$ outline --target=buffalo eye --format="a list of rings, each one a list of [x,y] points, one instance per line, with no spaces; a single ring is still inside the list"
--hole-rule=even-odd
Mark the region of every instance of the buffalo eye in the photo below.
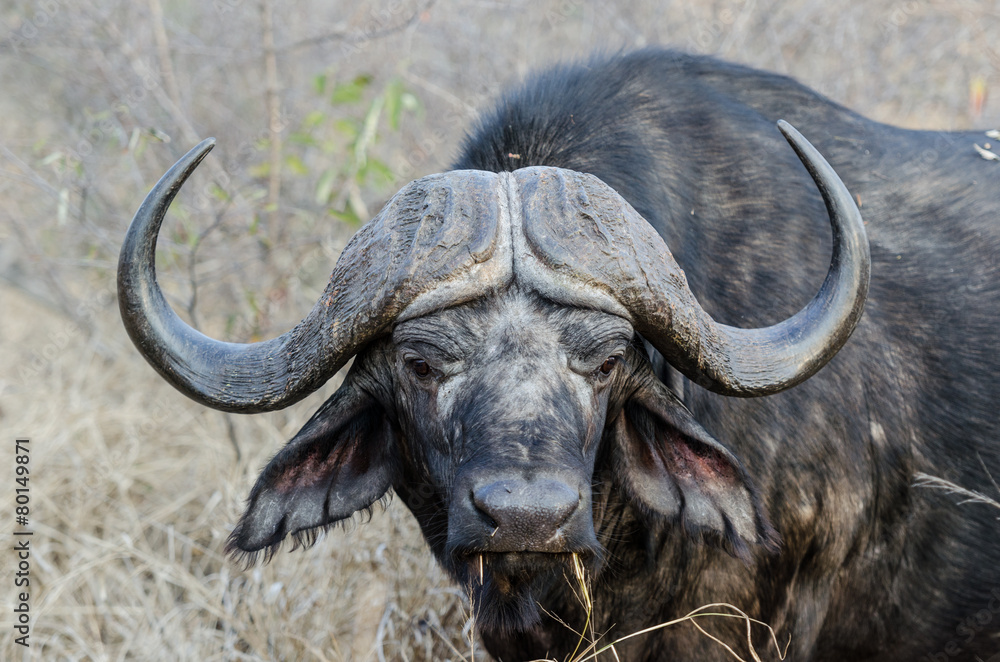
[[[611,356],[606,359],[599,369],[601,374],[606,376],[609,375],[614,368],[618,364],[620,357],[615,356]]]
[[[431,374],[431,366],[423,359],[413,359],[410,363],[412,369],[417,376],[423,378]]]

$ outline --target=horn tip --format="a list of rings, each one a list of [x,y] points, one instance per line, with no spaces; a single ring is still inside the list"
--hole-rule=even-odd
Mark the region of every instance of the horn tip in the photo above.
[[[216,141],[215,137],[208,137],[197,144],[191,151],[192,152],[202,157],[212,150],[216,146]]]
[[[776,123],[777,127],[782,134],[789,142],[794,144],[795,141],[804,139],[801,133],[792,125],[784,119],[779,119]]]

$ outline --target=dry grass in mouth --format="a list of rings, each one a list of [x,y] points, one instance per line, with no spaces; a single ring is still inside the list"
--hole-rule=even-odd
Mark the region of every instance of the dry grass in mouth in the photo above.
[[[780,660],[785,659],[790,642],[783,648],[779,645],[776,634],[770,625],[753,618],[738,608],[728,603],[714,603],[702,606],[679,618],[669,621],[622,636],[609,643],[600,644],[601,637],[595,634],[592,621],[594,605],[589,581],[584,567],[577,554],[573,554],[573,576],[566,581],[575,580],[574,592],[587,614],[583,629],[578,633],[579,637],[576,647],[566,662],[588,662],[596,659],[604,653],[610,653],[617,660],[621,660],[615,647],[622,642],[669,627],[689,622],[704,635],[719,644],[739,662],[747,662],[735,652],[731,646],[703,628],[697,620],[710,617],[735,619],[744,621],[746,625],[747,646],[753,662],[761,662],[752,639],[752,625],[759,625],[766,628]]]
[[[752,639],[752,625],[764,626],[767,630],[772,644],[780,660],[785,660],[791,639],[783,647],[779,644],[775,631],[768,624],[753,618],[740,609],[728,603],[714,603],[702,606],[679,618],[620,637],[612,642],[601,645],[592,625],[593,601],[585,569],[577,554],[573,554],[573,578],[567,577],[579,602],[584,606],[587,616],[575,649],[565,662],[589,662],[604,653],[611,653],[616,660],[621,660],[614,646],[624,641],[665,628],[689,622],[703,634],[723,647],[736,661],[747,662],[735,652],[731,646],[703,628],[697,620],[710,617],[742,620],[746,626],[747,645],[753,662],[762,662]],[[987,505],[1000,510],[1000,501],[976,491],[970,490],[945,479],[923,473],[916,473],[914,486],[940,490],[963,498],[958,505],[973,504]],[[989,473],[984,463],[983,468],[999,495],[1000,486]],[[573,628],[560,620],[566,628]],[[535,662],[556,662],[550,660]]]
[[[791,639],[782,648],[777,639],[777,634],[770,625],[750,616],[736,606],[726,603],[711,603],[698,608],[681,617],[622,636],[608,643],[601,643],[602,635],[596,633],[593,626],[594,604],[588,576],[579,555],[574,553],[572,557],[572,577],[565,577],[576,598],[584,608],[586,617],[583,627],[578,631],[556,615],[542,608],[545,613],[578,636],[574,650],[563,662],[589,662],[608,652],[618,662],[622,662],[615,646],[625,641],[666,628],[689,622],[705,636],[714,641],[727,651],[737,662],[749,662],[735,652],[732,646],[706,630],[698,621],[707,618],[721,618],[736,619],[745,622],[747,647],[753,662],[762,662],[753,641],[752,626],[757,625],[765,628],[779,660],[785,660]],[[465,662],[476,660],[475,626],[474,617],[470,616],[470,626],[467,633],[469,648],[468,658],[449,642],[449,649]],[[474,613],[473,597],[470,590],[468,597],[470,608],[469,614]],[[555,659],[549,658],[531,661],[536,662],[561,662]],[[482,583],[482,555],[479,559],[480,581]],[[435,630],[444,642],[448,638],[442,632]]]
[[[747,662],[735,652],[731,646],[704,629],[697,619],[710,617],[730,618],[745,621],[747,642],[751,657],[754,662],[762,662],[753,643],[751,626],[755,624],[767,628],[772,643],[780,660],[785,660],[790,641],[782,648],[773,629],[767,624],[751,617],[740,609],[728,603],[711,603],[694,610],[682,617],[631,633],[601,647],[597,647],[598,642],[594,641],[578,656],[574,653],[569,662],[585,662],[596,659],[602,653],[611,652],[616,660],[620,659],[615,649],[616,645],[626,640],[686,622],[692,623],[701,633],[721,646],[740,662]],[[711,611],[709,610],[731,610],[729,611]]]

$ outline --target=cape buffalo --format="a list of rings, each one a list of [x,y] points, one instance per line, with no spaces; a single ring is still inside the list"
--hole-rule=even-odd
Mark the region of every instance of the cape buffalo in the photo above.
[[[565,658],[576,651],[585,622],[606,642],[713,603],[728,602],[775,629],[791,660],[984,660],[1000,651],[1000,532],[995,513],[913,485],[920,471],[986,492],[1000,471],[1000,349],[996,327],[1000,314],[1000,165],[983,159],[974,148],[982,134],[908,131],[867,120],[786,77],[671,51],[647,50],[551,69],[507,94],[475,125],[451,171],[408,183],[347,245],[319,302],[298,326],[278,338],[248,345],[226,344],[198,334],[173,314],[156,285],[153,261],[157,230],[173,195],[212,146],[207,142],[192,150],[155,186],[132,222],[119,262],[119,300],[125,325],[142,354],[173,385],[202,404],[232,412],[256,412],[286,407],[317,388],[354,357],[344,383],[261,473],[229,546],[238,555],[271,554],[288,536],[300,543],[394,491],[410,507],[438,561],[469,591],[486,647],[499,659]],[[688,622],[623,641],[616,648],[622,660],[730,660],[729,653]],[[748,658],[746,623],[719,617],[701,626]],[[591,584],[592,614],[582,608],[571,567],[579,559]]]

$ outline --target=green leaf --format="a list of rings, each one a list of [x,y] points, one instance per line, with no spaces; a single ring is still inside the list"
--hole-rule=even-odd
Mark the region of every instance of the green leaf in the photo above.
[[[270,172],[270,164],[265,161],[250,167],[248,171],[251,177],[260,178],[264,178],[268,176]]]
[[[398,130],[400,116],[402,108],[401,98],[405,92],[404,88],[400,79],[394,78],[387,86],[385,92],[385,106],[389,119],[391,130]]]
[[[349,103],[355,103],[361,100],[365,88],[370,84],[372,77],[368,75],[361,75],[349,82],[337,84],[334,88],[331,95],[331,103],[335,105]]]
[[[244,293],[246,301],[254,315],[257,316],[259,315],[261,311],[257,301],[256,295],[254,291],[246,289]]]
[[[325,205],[329,203],[337,176],[336,170],[332,169],[327,169],[320,178],[316,188],[315,197],[315,201],[317,205]]]
[[[57,162],[63,159],[64,155],[61,151],[56,151],[51,153],[42,159],[41,164],[44,165],[49,165],[55,162]]]
[[[349,209],[341,210],[329,209],[328,211],[330,215],[337,219],[354,226],[357,226],[361,224],[361,220],[353,211]]]
[[[223,189],[216,184],[212,184],[210,188],[210,194],[217,199],[222,202],[228,202],[230,198],[229,194]]]
[[[327,80],[327,74],[319,74],[314,78],[313,83],[314,88],[315,92],[319,95],[323,95],[325,93]]]
[[[395,174],[384,162],[369,156],[369,157],[363,169],[364,178],[376,179],[375,185],[386,185],[395,182]]]
[[[254,187],[243,191],[243,195],[248,201],[252,202],[264,199],[268,195],[266,187]]]
[[[285,157],[285,163],[289,170],[298,175],[307,175],[309,171],[307,167],[298,156],[293,154]]]
[[[189,223],[185,222],[185,230],[187,234],[186,238],[186,244],[189,249],[193,249],[199,242],[200,238],[198,233],[191,223],[192,227],[188,227]]]
[[[311,146],[316,146],[319,144],[311,134],[304,132],[292,132],[289,136],[289,143],[298,145]]]
[[[338,119],[333,123],[334,129],[345,136],[349,140],[353,142],[358,137],[360,130],[360,122],[355,119]]]
[[[312,129],[320,125],[325,122],[326,116],[324,112],[315,109],[306,115],[302,123],[303,127],[308,129]]]

